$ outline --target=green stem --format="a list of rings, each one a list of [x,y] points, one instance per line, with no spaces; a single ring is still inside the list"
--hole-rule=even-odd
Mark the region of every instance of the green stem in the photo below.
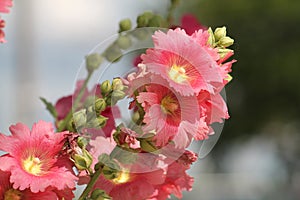
[[[174,1],[171,0],[171,4],[168,10],[167,19],[167,21],[169,25],[173,24],[173,20],[174,16],[173,18],[174,12],[175,10],[178,5],[180,0]]]
[[[59,126],[58,128],[58,132],[60,132],[64,130],[65,130],[65,129],[69,122],[72,118],[73,114],[73,110],[75,111],[77,108],[78,104],[82,98],[82,97],[87,86],[88,82],[90,79],[92,75],[92,72],[89,72],[87,77],[84,82],[79,92],[78,96],[77,96],[73,105],[73,109],[71,109],[65,118]]]
[[[102,168],[101,168],[96,171],[95,172],[91,177],[91,180],[90,181],[81,195],[78,200],[85,200],[85,199],[89,194],[93,188],[96,182],[101,174],[102,170]]]

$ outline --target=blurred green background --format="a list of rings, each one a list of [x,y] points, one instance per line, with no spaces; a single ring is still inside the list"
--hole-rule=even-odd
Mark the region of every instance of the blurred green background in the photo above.
[[[226,26],[229,35],[236,39],[233,48],[235,52],[234,58],[239,61],[233,65],[233,81],[226,87],[227,100],[231,118],[225,124],[221,137],[210,156],[213,161],[215,168],[214,172],[220,173],[224,172],[233,173],[249,173],[250,177],[256,174],[268,174],[266,178],[271,180],[261,185],[261,180],[257,179],[256,189],[249,188],[254,194],[249,196],[245,194],[236,195],[216,195],[210,199],[300,199],[300,106],[300,5],[300,1],[294,0],[197,0],[191,1],[187,0],[181,3],[179,14],[193,13],[203,25],[214,27]],[[232,164],[224,164],[224,156],[228,152],[231,157]],[[247,185],[247,180],[237,180],[238,188]],[[243,147],[258,150],[247,152]],[[268,163],[260,167],[256,167],[269,159]],[[216,188],[216,193],[221,191]],[[274,173],[269,174],[273,169]],[[237,155],[239,151],[241,155]]]

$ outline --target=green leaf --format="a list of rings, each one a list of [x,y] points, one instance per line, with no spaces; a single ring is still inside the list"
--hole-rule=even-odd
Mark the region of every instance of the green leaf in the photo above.
[[[55,107],[51,104],[53,103],[48,102],[45,98],[41,97],[40,96],[40,100],[45,104],[46,108],[55,119],[57,118],[57,113]]]

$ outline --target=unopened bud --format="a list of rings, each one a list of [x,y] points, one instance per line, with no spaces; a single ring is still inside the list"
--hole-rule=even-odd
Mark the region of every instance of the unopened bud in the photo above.
[[[105,192],[105,191],[99,189],[95,189],[92,193],[91,195],[91,199],[94,200],[107,200],[111,199]]]
[[[86,57],[86,67],[89,72],[93,71],[99,68],[100,65],[103,59],[101,55],[96,53],[92,53],[94,54],[91,54],[87,56]]]
[[[215,39],[214,34],[211,28],[210,28],[206,31],[208,31],[209,35],[207,43],[209,46],[214,47],[215,43]]]
[[[231,38],[226,36],[226,37],[221,38],[218,42],[218,45],[222,47],[226,47],[224,48],[231,46],[234,42],[235,41]]]
[[[154,16],[149,20],[148,27],[162,27],[163,25],[163,19],[160,15],[156,15]]]
[[[110,91],[111,93],[111,88],[112,88],[109,80],[107,80],[103,82],[100,87],[101,88],[101,92],[103,96],[106,96]]]
[[[148,38],[149,34],[150,33],[146,32],[148,31],[142,28],[137,28],[139,29],[135,29],[132,31],[132,35],[138,39],[140,40],[144,40]]]
[[[153,13],[148,11],[146,12],[145,12],[137,17],[137,26],[138,28],[143,27],[147,27],[150,20],[153,16]]]
[[[89,169],[91,165],[93,160],[91,155],[90,154],[86,149],[82,149],[82,154],[75,154],[72,158],[74,159],[74,163],[78,170],[85,170]]]
[[[220,58],[224,58],[229,52],[233,52],[234,51],[230,49],[218,48],[218,53],[220,57]]]
[[[117,40],[117,43],[120,48],[125,50],[126,49],[130,47],[132,43],[130,37],[125,35],[121,35]]]
[[[117,90],[123,90],[124,88],[122,80],[119,78],[114,78],[112,82],[112,88],[114,91]]]
[[[120,21],[119,24],[119,32],[127,31],[131,29],[132,28],[132,24],[130,19],[124,19]]]
[[[147,152],[153,152],[158,150],[158,148],[154,145],[152,141],[148,141],[147,139],[144,139],[140,140],[140,145],[143,150]]]
[[[117,47],[119,46],[115,44],[113,45],[112,45],[109,47],[108,48],[105,52],[104,54],[106,59],[110,62],[116,62],[121,58],[122,54],[122,53],[119,47]]]
[[[120,167],[117,162],[111,159],[109,155],[105,154],[101,154],[98,158],[99,163],[103,166],[102,171],[102,175],[103,173],[104,177],[110,180],[111,180],[119,176],[120,171]]]
[[[73,114],[73,120],[76,127],[81,127],[85,125],[86,123],[87,117],[86,113],[86,109],[82,109],[78,111]]]
[[[121,100],[122,99],[126,96],[125,92],[124,92],[120,90],[116,90],[112,93],[111,100],[111,104],[114,105],[118,102],[117,101]]]
[[[88,143],[87,139],[83,137],[78,137],[77,142],[78,146],[81,148],[85,148]]]
[[[97,128],[104,127],[108,118],[105,117],[100,115],[99,117],[92,119],[91,120],[87,122],[86,126],[88,127],[86,128]]]
[[[215,40],[218,41],[222,38],[226,36],[226,27],[224,26],[220,28],[216,28],[214,34]]]
[[[102,98],[98,98],[95,102],[95,111],[98,113],[104,111],[106,108],[106,103],[104,99]]]

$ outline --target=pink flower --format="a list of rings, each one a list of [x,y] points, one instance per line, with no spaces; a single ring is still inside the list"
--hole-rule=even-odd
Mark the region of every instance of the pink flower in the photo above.
[[[184,30],[178,29],[173,30],[169,30],[166,34],[160,31],[156,32],[153,37],[154,43],[154,49],[148,49],[142,56],[143,63],[147,66],[149,72],[159,75],[167,81],[171,87],[182,95],[187,96],[199,93],[202,90],[206,90],[214,94],[214,86],[215,84],[219,85],[223,83],[223,80],[219,73],[218,66],[216,62],[206,50],[207,49],[202,46],[192,37],[186,34]]]
[[[164,183],[155,187],[156,191],[154,194],[150,199],[155,200],[164,200],[171,197],[169,195],[173,194],[178,198],[182,198],[182,192],[183,190],[190,191],[192,190],[192,185],[194,181],[193,177],[189,176],[186,172],[186,170],[188,170],[190,166],[188,165],[184,165],[180,163],[176,162],[175,162],[168,166],[168,167],[165,180]]]
[[[4,13],[8,13],[9,11],[8,7],[11,7],[12,5],[12,0],[1,0],[0,3],[0,12]]]
[[[144,120],[145,126],[144,131],[149,132],[155,131],[156,133],[155,138],[157,146],[164,146],[171,140],[176,136],[182,139],[177,140],[177,147],[185,147],[190,143],[192,136],[196,139],[203,138],[197,135],[200,133],[197,129],[199,123],[198,122],[200,119],[200,110],[197,103],[198,101],[195,96],[185,97],[187,96],[181,96],[176,92],[161,85],[156,84],[152,84],[146,87],[146,92],[140,92],[137,97],[137,101],[141,104],[144,109],[145,113]],[[204,122],[200,125],[206,130],[207,126]]]
[[[58,200],[56,199],[62,200],[62,198],[59,198],[55,191],[47,190],[44,192],[33,193],[28,189],[22,190],[14,189],[12,186],[12,185],[9,180],[10,176],[10,172],[4,172],[0,170],[0,200],[12,199],[13,200],[42,200],[40,199],[47,200]]]
[[[182,16],[181,21],[181,25],[180,27],[185,30],[188,35],[191,35],[196,31],[200,29],[205,30],[207,29],[207,27],[202,25],[194,15],[190,14],[186,14]]]
[[[3,38],[5,38],[5,34],[3,30],[2,30],[5,26],[5,21],[0,18],[0,43],[4,43],[7,41]]]
[[[3,134],[0,134],[0,150],[4,151],[8,153],[0,157],[0,170],[9,172],[11,173],[10,180],[13,186],[13,189],[23,190],[28,189],[34,193],[46,191],[47,188],[52,188],[59,191],[72,190],[75,186],[75,182],[77,179],[72,170],[72,164],[68,157],[61,154],[65,139],[68,132],[54,133],[52,124],[40,120],[38,123],[34,124],[31,131],[30,131],[28,127],[23,124],[19,123],[10,127],[11,136],[7,136]],[[65,199],[70,199],[73,197],[65,197]]]

